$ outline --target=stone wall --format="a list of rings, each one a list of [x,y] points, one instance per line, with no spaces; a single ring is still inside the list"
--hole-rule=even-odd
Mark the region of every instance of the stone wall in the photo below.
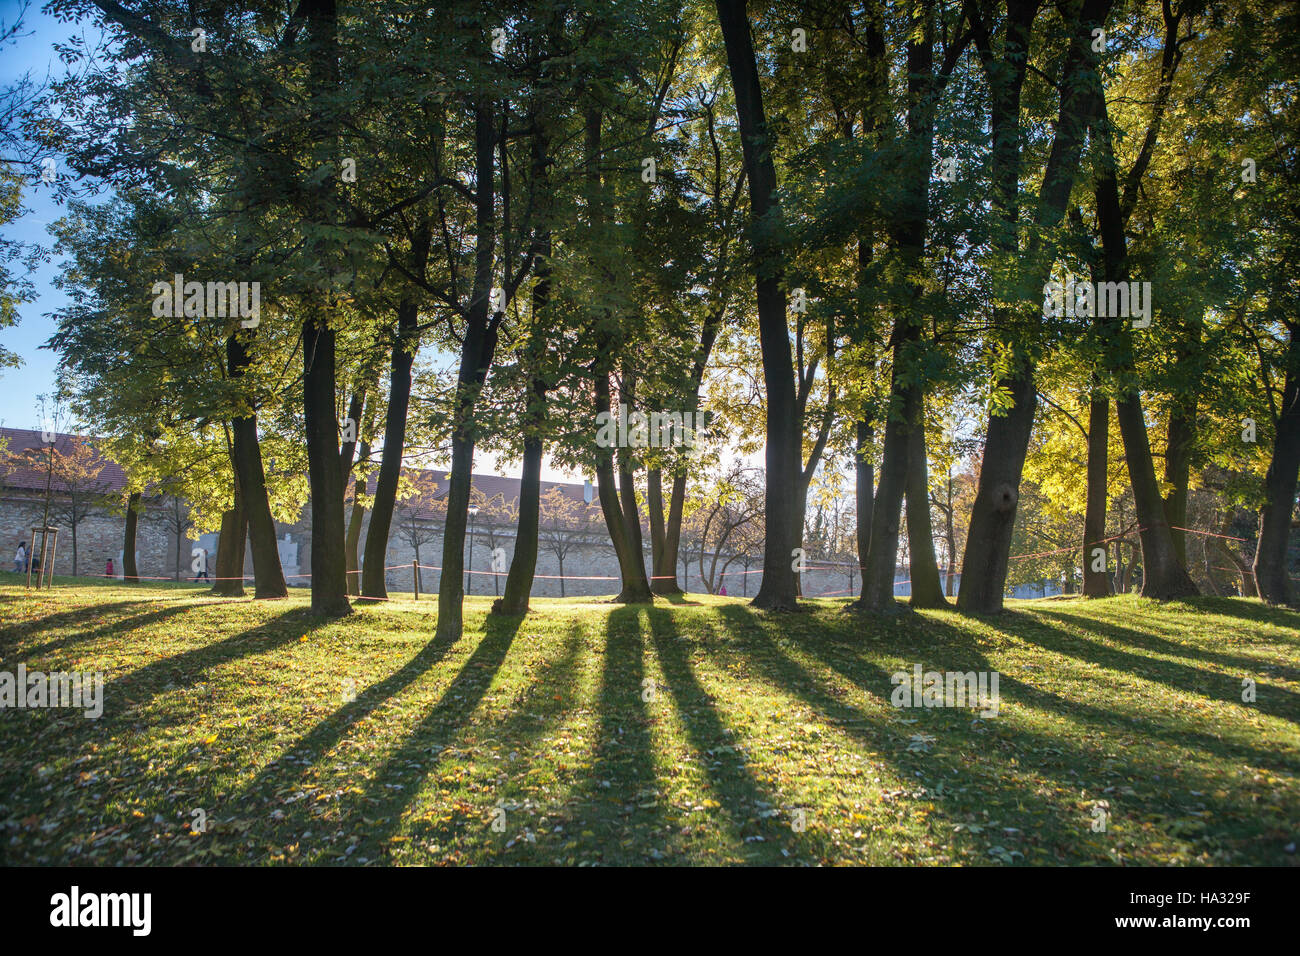
[[[121,577],[121,557],[125,523],[124,515],[99,512],[86,517],[76,528],[76,572],[84,576],[105,574],[107,559],[112,558],[116,576]],[[157,502],[146,505],[137,529],[137,564],[140,575],[160,578],[173,576],[175,563],[176,538],[160,520],[162,512]],[[44,512],[44,497],[13,495],[0,498],[0,571],[12,572],[14,555],[19,539],[30,544],[32,529],[41,525]],[[55,550],[55,574],[70,576],[73,572],[73,530],[53,518],[50,522],[60,528]],[[189,570],[191,541],[185,538],[182,543],[182,574]],[[41,546],[38,533],[37,550]]]
[[[619,589],[617,560],[602,528],[588,535],[573,535],[578,540],[564,556],[562,577],[560,560],[555,551],[539,541],[537,567],[531,595],[541,597],[614,595]],[[497,595],[503,589],[514,548],[514,529],[510,527],[486,528],[479,524],[466,539],[465,564],[470,569],[468,594]],[[390,535],[385,563],[387,587],[394,592],[412,592],[414,576],[411,566],[417,555],[409,538],[394,530]],[[427,525],[427,538],[419,543],[420,587],[421,595],[437,592],[440,583],[443,540],[438,522]],[[810,596],[830,593],[847,597],[851,579],[846,570],[814,570],[804,575],[804,592]],[[728,568],[724,581],[729,596],[752,596],[759,586],[761,556],[754,556],[748,575],[739,559]],[[309,584],[311,533],[306,521],[291,527],[277,526],[281,540],[287,532],[297,544],[300,570],[304,576],[287,581],[292,586]],[[678,583],[689,592],[705,593],[697,556],[685,564],[678,560]],[[504,562],[499,573],[493,573],[493,546],[503,549]],[[859,593],[860,579],[855,570],[852,578],[853,594]],[[651,568],[651,554],[647,546],[644,557],[648,574]],[[362,556],[369,522],[363,519]]]
[[[617,561],[601,529],[582,536],[565,556],[562,575],[558,556],[541,542],[532,594],[539,597],[611,595],[619,590]],[[514,549],[513,528],[479,526],[466,542],[466,566],[470,569],[468,593],[483,595],[500,594]],[[170,503],[147,502],[137,533],[138,572],[145,578],[172,580],[175,576],[177,539],[162,519]],[[104,575],[106,559],[112,556],[116,577],[123,576],[120,559],[125,516],[99,513],[82,521],[77,530],[78,572],[83,575]],[[0,542],[3,546],[0,570],[11,572],[17,540],[29,541],[32,527],[41,525],[43,497],[0,496]],[[276,524],[282,565],[289,587],[310,586],[311,529],[305,518],[294,525]],[[393,530],[385,559],[387,587],[394,593],[412,592],[415,549],[406,537]],[[804,595],[845,597],[860,593],[860,576],[846,568],[809,570],[803,577]],[[439,588],[443,541],[437,522],[426,525],[427,538],[419,544],[421,594],[434,594]],[[761,556],[755,556],[746,575],[744,563],[737,561],[728,569],[724,582],[730,597],[753,596],[760,583]],[[214,576],[219,534],[207,533],[181,540],[180,579],[191,580],[191,548],[206,549],[210,576]],[[678,581],[688,592],[705,593],[696,555],[686,563],[678,561]],[[54,570],[61,575],[73,574],[71,529],[61,527]],[[1060,593],[1059,585],[1017,587],[1015,597]],[[895,593],[904,596],[910,593],[906,568],[900,568]],[[502,548],[505,557],[499,573],[493,573],[493,546]],[[250,551],[246,546],[244,572],[250,583],[253,571]],[[370,519],[363,521],[362,553]],[[644,561],[649,570],[652,558],[647,548]]]

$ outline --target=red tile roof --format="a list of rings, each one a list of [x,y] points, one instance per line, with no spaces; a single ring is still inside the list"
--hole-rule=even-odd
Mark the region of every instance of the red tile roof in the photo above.
[[[0,487],[17,490],[45,492],[47,475],[35,453],[46,445],[39,430],[0,428],[0,443],[7,444],[0,458]],[[97,479],[106,492],[118,492],[126,488],[126,477],[119,464],[95,452],[104,466]],[[54,444],[56,451],[62,454],[71,454],[75,443],[84,442],[94,451],[96,439],[85,436],[56,433]],[[55,477],[52,485],[56,492],[66,491],[66,486]]]

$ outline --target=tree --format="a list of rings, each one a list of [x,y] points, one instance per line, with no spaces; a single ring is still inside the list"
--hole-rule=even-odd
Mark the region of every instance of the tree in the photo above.
[[[472,534],[485,540],[489,554],[489,565],[493,572],[494,594],[500,596],[500,574],[497,568],[496,554],[499,546],[504,553],[504,529],[518,522],[517,501],[507,502],[500,493],[489,498],[486,494],[477,488],[471,488],[471,508],[475,509]],[[471,565],[470,574],[475,573]],[[473,590],[472,579],[469,587]]]
[[[564,561],[574,549],[591,545],[597,532],[599,518],[594,508],[586,503],[575,500],[559,486],[553,486],[541,496],[539,542],[557,559],[562,597],[566,595]]]
[[[692,538],[696,543],[699,574],[708,592],[715,595],[728,567],[743,559],[746,545],[755,540],[745,533],[763,522],[763,490],[760,484],[762,477],[752,470],[736,465],[725,475],[701,488],[696,489],[697,500],[691,514]]]
[[[101,514],[111,506],[110,486],[103,474],[108,462],[84,439],[74,436],[61,436],[56,442],[28,451],[27,456],[31,467],[47,473],[51,479],[47,487],[44,514],[45,525],[65,528],[70,532],[72,555],[72,572],[75,577],[79,571],[78,529],[87,519]]]
[[[973,25],[982,68],[990,85],[991,200],[999,222],[993,237],[992,267],[1004,286],[994,305],[993,327],[987,351],[997,377],[991,390],[984,451],[963,561],[958,607],[969,613],[996,613],[1002,609],[1018,495],[1036,407],[1035,366],[1044,316],[1034,293],[1049,277],[1056,250],[1055,231],[1065,216],[1087,130],[1096,103],[1089,66],[1096,61],[1093,30],[1104,30],[1112,0],[1077,0],[1064,8],[1064,21],[1060,26],[1066,45],[1059,72],[1052,82],[1058,91],[1059,109],[1035,203],[1022,195],[1023,144],[1027,141],[1021,91],[1030,69],[1030,45],[1039,5],[1035,2],[1008,4],[1001,57],[984,20]],[[1029,206],[1029,216],[1022,215],[1021,206]]]
[[[405,475],[404,490],[398,504],[394,523],[397,536],[412,549],[417,564],[421,563],[420,548],[445,533],[434,524],[434,518],[445,514],[445,492],[441,490],[432,472],[419,471]],[[381,559],[381,569],[386,561],[386,554]],[[445,568],[441,571],[444,577],[447,572]]]
[[[1197,590],[1177,554],[1155,471],[1139,390],[1134,384],[1128,384],[1116,397],[1117,417],[1123,439],[1140,529],[1143,554],[1143,595],[1159,599],[1172,599],[1196,594]],[[1124,221],[1104,90],[1095,94],[1098,102],[1093,110],[1102,166],[1096,187],[1097,214],[1103,254],[1102,278],[1109,283],[1128,283],[1130,279]],[[1131,332],[1125,315],[1122,326],[1110,325],[1114,344],[1108,351],[1109,368],[1123,379],[1132,361],[1129,353]]]
[[[783,284],[784,260],[775,239],[781,214],[773,156],[777,143],[766,117],[745,0],[718,0],[717,9],[733,88],[750,202],[750,235],[767,406],[766,487],[765,505],[766,533],[762,582],[753,606],[775,611],[797,609],[796,586],[792,563],[801,516],[793,513],[800,454],[800,422],[796,415],[796,395]]]
[[[194,527],[189,510],[184,501],[177,495],[164,493],[161,502],[162,506],[155,514],[155,518],[170,535],[174,543],[174,580],[181,581],[184,568],[187,572],[191,563],[185,545],[189,540],[188,532]]]

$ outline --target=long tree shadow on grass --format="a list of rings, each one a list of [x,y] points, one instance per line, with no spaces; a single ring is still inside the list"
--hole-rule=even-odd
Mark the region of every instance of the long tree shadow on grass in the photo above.
[[[645,651],[639,608],[618,607],[606,615],[600,688],[598,692],[596,737],[592,745],[592,765],[583,782],[570,793],[560,824],[575,835],[575,855],[617,865],[645,862],[667,855],[670,839],[650,731],[651,719],[644,699]]]
[[[343,824],[354,828],[353,836],[368,848],[369,858],[385,852],[388,841],[400,826],[403,812],[417,796],[419,779],[438,773],[447,742],[471,718],[506,657],[524,618],[487,616],[484,636],[428,713],[406,736],[403,742],[359,785],[355,780],[321,817],[312,813],[305,798],[289,804],[289,810],[277,807],[284,815],[271,832],[282,845],[297,841],[301,833]],[[294,782],[303,783],[307,768],[286,769],[285,777],[259,777],[236,798],[237,812],[251,814],[267,812],[256,808],[276,802],[280,793]],[[445,654],[446,648],[433,653]],[[325,755],[316,754],[316,762]]]
[[[137,729],[143,707],[161,693],[194,683],[213,669],[248,656],[269,653],[323,623],[302,609],[285,612],[231,637],[152,662],[105,683],[102,694],[103,713],[100,720],[85,720],[81,711],[64,708],[43,708],[23,711],[25,734],[29,744],[45,754],[53,785],[67,788],[67,800],[74,800],[73,789],[81,780],[103,776],[111,786],[121,786],[112,767],[125,755],[122,743],[106,746],[124,725],[131,724],[131,734]],[[24,799],[47,800],[49,794],[31,789],[29,780],[19,781],[17,785],[0,776],[12,798],[11,809],[23,817],[39,808],[24,808]],[[77,822],[82,837],[97,825],[133,825],[135,821],[95,821],[91,819]],[[59,744],[57,756],[37,742],[47,733],[57,733]],[[56,846],[68,836],[58,830],[44,831],[42,841],[48,846]],[[138,829],[148,825],[147,819],[140,819]],[[63,825],[72,825],[67,817]]]
[[[876,844],[877,857],[888,853],[901,862],[918,854],[915,847],[901,847],[895,834],[888,832],[890,807],[900,802],[925,801],[952,824],[983,826],[998,820],[999,807],[988,797],[996,793],[1037,825],[1025,849],[1063,861],[1086,836],[1086,818],[1082,811],[1066,814],[1037,795],[1032,787],[1019,781],[1001,741],[988,722],[974,730],[970,711],[944,710],[926,712],[924,722],[888,708],[891,672],[859,654],[849,654],[842,641],[825,641],[824,636],[801,633],[794,643],[819,664],[867,693],[865,702],[856,702],[778,645],[772,635],[773,622],[755,617],[747,608],[724,608],[721,625],[730,639],[715,643],[714,653],[724,661],[733,656],[756,668],[774,686],[806,704],[821,721],[837,729],[869,753],[883,757],[895,775],[895,786],[880,788],[889,806],[862,808],[885,817],[883,825],[873,823],[867,842]],[[814,810],[826,828],[849,826],[845,808],[819,807]],[[931,731],[937,739],[933,750],[909,749],[910,740],[923,731]],[[974,852],[974,862],[988,862],[982,838]],[[1103,846],[1089,847],[1089,859],[1105,860]],[[972,656],[964,653],[964,664],[971,664]]]
[[[1223,654],[1241,673],[1225,675],[1181,663],[1157,660],[1042,624],[1046,618],[1058,617],[1083,630],[1125,646],[1140,647],[1159,653],[1172,653],[1161,646],[1170,643],[1128,627],[1113,623],[1104,623],[1056,610],[1042,615],[1019,611],[1006,611],[997,624],[1025,641],[1042,648],[1185,692],[1225,701],[1240,701],[1241,679],[1258,675],[1262,662],[1245,658],[1234,660]],[[1300,725],[1300,696],[1284,688],[1273,686],[1252,705],[1262,712]]]
[[[104,728],[109,728],[140,713],[144,706],[160,693],[195,685],[217,668],[244,658],[272,652],[329,623],[303,607],[285,611],[249,629],[210,644],[206,644],[146,664],[106,683],[103,690],[104,710],[103,719],[96,722]]]
[[[25,637],[42,633],[101,621],[106,614],[152,605],[157,602],[147,599],[117,601],[106,604],[91,603],[78,608],[42,615],[33,619],[15,622],[9,625],[0,637],[3,637],[5,651],[13,643]],[[22,596],[0,596],[0,604],[21,604],[25,600]]]
[[[432,820],[427,815],[409,821],[409,841],[417,847],[452,846],[459,838],[471,843],[495,843],[499,856],[512,841],[517,846],[509,861],[553,863],[560,854],[553,842],[570,840],[563,830],[548,843],[546,838],[560,816],[532,797],[536,787],[530,776],[531,770],[548,762],[534,753],[548,730],[556,729],[566,715],[581,703],[574,693],[586,643],[582,628],[576,621],[567,632],[560,654],[530,673],[530,682],[517,693],[510,717],[482,728],[507,756],[501,768],[509,771],[505,780],[495,781],[492,792],[496,805],[505,811],[505,830],[491,832],[485,821],[473,815],[444,814]],[[395,855],[391,834],[400,821],[400,813],[375,838],[388,837],[388,843],[375,845],[373,849],[390,862],[402,862]],[[419,849],[414,858],[421,860]]]
[[[908,635],[908,646],[889,648],[897,652],[905,652],[918,662],[924,656],[944,669],[987,671],[995,669],[969,633],[930,615],[918,622],[924,629],[924,640]],[[1088,723],[1099,734],[1119,728],[1115,711],[1061,696],[1028,681],[1038,674],[1019,676],[1004,669],[1000,669],[1000,694],[1013,702],[1020,702],[1041,711]],[[1278,765],[1278,755],[1271,748],[1225,739],[1220,735],[1169,726],[1147,718],[1127,715],[1122,724],[1125,729],[1175,745],[1194,746],[1226,757],[1265,766]],[[1080,640],[1076,637],[1046,623],[1047,615],[1008,611],[996,619],[996,628],[1008,638],[1039,646]],[[808,640],[801,644],[828,666],[851,681],[864,661],[862,646],[838,641]],[[877,668],[870,685],[883,693],[891,689],[886,672]],[[1239,697],[1214,698],[1200,688],[1189,692],[1211,699],[1238,701]],[[1035,641],[1030,634],[1044,635],[1047,642]],[[1111,668],[1118,673],[1133,673],[1126,668]],[[1150,661],[1155,668],[1165,662]],[[1167,665],[1182,669],[1181,663]]]
[[[1300,643],[1300,608],[1289,608],[1268,605],[1258,600],[1238,597],[1202,596],[1184,599],[1181,603],[1191,610],[1212,613],[1292,630],[1294,643]]]
[[[1010,613],[1027,615],[1034,618],[1062,622],[1107,637],[1115,637],[1129,647],[1166,655],[1217,664],[1238,669],[1245,673],[1252,673],[1265,664],[1260,658],[1238,653],[1229,653],[1202,647],[1193,647],[1149,631],[1136,631],[1117,622],[1079,614],[1061,607],[1044,607]],[[1272,672],[1289,680],[1300,681],[1300,670],[1281,664],[1272,664]],[[1112,626],[1115,630],[1114,634],[1107,632]],[[1165,633],[1178,633],[1170,628]]]
[[[270,761],[240,792],[247,797],[266,800],[268,795],[304,777],[313,763],[343,740],[355,727],[406,689],[421,676],[436,667],[456,644],[456,638],[445,638],[427,643],[405,664],[387,677],[359,692],[354,700],[345,704],[281,751],[280,755]]]
[[[777,863],[784,859],[783,851],[817,859],[821,854],[791,824],[794,811],[807,808],[790,806],[789,801],[759,783],[740,748],[744,745],[733,738],[719,715],[712,697],[702,687],[691,664],[688,646],[671,611],[651,609],[648,613],[653,644],[678,714],[722,811],[727,817],[732,838],[740,849],[747,849],[754,862]]]
[[[1158,785],[1145,779],[1150,770],[1113,740],[1127,731],[1167,738],[1170,744],[1256,759],[1262,767],[1286,762],[1262,749],[1244,749],[1207,734],[1190,734],[1146,721],[1121,721],[1115,713],[1077,701],[1067,700],[1003,672],[1000,690],[1004,705],[1018,703],[1084,723],[1089,733],[1076,742],[1062,735],[1041,733],[1017,721],[987,720],[977,732],[966,714],[951,708],[911,712],[925,719],[908,730],[923,726],[941,736],[943,752],[914,755],[900,745],[907,731],[889,726],[891,720],[844,701],[812,673],[775,645],[765,622],[755,622],[747,612],[737,608],[722,617],[739,639],[718,645],[723,653],[741,653],[770,677],[870,748],[890,753],[904,780],[919,772],[933,785],[935,778],[967,784],[974,779],[975,803],[959,787],[937,804],[953,821],[972,822],[976,811],[997,804],[1032,826],[1023,827],[1061,859],[1105,861],[1104,845],[1088,829],[1083,807],[1064,798],[1044,799],[1041,788],[1048,780],[1057,794],[1086,792],[1094,800],[1130,781],[1143,781],[1123,799],[1110,793],[1116,812],[1129,822],[1154,821],[1160,826],[1185,828],[1192,852],[1214,853],[1221,845],[1257,856],[1272,849],[1275,836],[1253,820],[1250,796],[1221,789],[1225,781],[1174,765],[1173,775],[1183,779]],[[879,698],[891,689],[886,670],[865,656],[865,650],[803,634],[796,644],[823,666]],[[925,622],[930,635],[925,655],[927,669],[992,670],[969,633],[932,618]],[[913,653],[913,648],[888,648],[889,653]],[[1208,810],[1216,824],[1207,826],[1202,812]],[[946,755],[952,749],[960,752],[957,761]]]
[[[1030,674],[1023,680],[1004,670],[1001,679],[1001,688],[1011,701],[1017,701],[1039,710],[1086,723],[1097,733],[1129,733],[1165,743],[1172,747],[1184,747],[1256,767],[1282,769],[1293,772],[1299,769],[1293,759],[1288,763],[1284,754],[1271,747],[1244,741],[1241,737],[1259,739],[1255,726],[1243,723],[1237,727],[1241,734],[1235,739],[1225,738],[1220,725],[1217,732],[1197,730],[1146,717],[1139,717],[1062,696],[1028,681]],[[1035,630],[1055,631],[1060,640],[1068,640],[1075,636],[1040,624]],[[1227,698],[1235,706],[1254,706],[1240,704],[1237,699]]]
[[[165,607],[124,618],[119,617],[92,629],[58,638],[25,650],[15,660],[26,662],[29,666],[39,656],[76,646],[90,643],[98,639],[152,625],[192,609],[182,605],[169,605]]]

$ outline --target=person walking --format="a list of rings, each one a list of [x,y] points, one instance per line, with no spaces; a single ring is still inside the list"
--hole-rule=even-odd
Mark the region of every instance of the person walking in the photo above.
[[[20,539],[14,558],[14,573],[20,574],[24,572],[27,566],[26,543]]]

